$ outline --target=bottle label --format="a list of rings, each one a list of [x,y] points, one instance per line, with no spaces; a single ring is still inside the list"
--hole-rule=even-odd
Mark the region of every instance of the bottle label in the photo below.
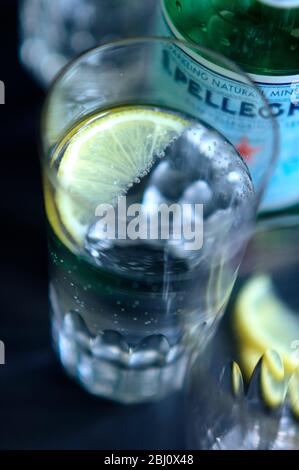
[[[299,0],[258,0],[263,4],[279,8],[291,8],[298,7],[299,5]]]
[[[263,124],[257,119],[260,132],[251,132],[253,119],[248,118],[250,113],[246,103],[250,101],[254,103],[254,96],[247,96],[253,93],[252,88],[240,83],[240,75],[237,80],[234,73],[226,69],[204,59],[194,52],[184,53],[182,48],[175,47],[168,51],[169,70],[176,68],[174,75],[174,80],[178,80],[181,71],[181,80],[185,76],[189,83],[188,98],[194,111],[199,109],[199,101],[196,97],[196,86],[200,81],[212,93],[221,90],[229,90],[230,96],[235,114],[228,115],[223,103],[219,105],[219,109],[211,107],[211,120],[216,119],[217,127],[225,136],[231,140],[250,165],[251,172],[255,171],[253,162],[264,156],[265,142],[265,134],[263,135]],[[279,125],[280,135],[280,146],[279,159],[261,205],[261,211],[269,211],[280,210],[299,202],[299,75],[283,76],[270,76],[251,74],[251,78],[259,87],[268,102]],[[163,16],[160,20],[159,31],[165,36],[174,36],[179,39],[185,39],[174,26],[163,8]],[[257,117],[262,116],[267,111],[261,109],[257,110]],[[269,123],[268,125],[268,138],[269,136]],[[247,137],[251,136],[250,142]],[[258,164],[256,169],[258,173]]]

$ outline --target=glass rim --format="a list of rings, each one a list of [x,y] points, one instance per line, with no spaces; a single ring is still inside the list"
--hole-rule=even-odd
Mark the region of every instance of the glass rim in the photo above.
[[[254,200],[258,209],[266,187],[270,180],[277,160],[280,143],[278,122],[272,112],[269,102],[249,74],[233,61],[227,58],[223,55],[207,47],[200,45],[181,39],[153,36],[135,36],[137,37],[124,38],[115,40],[89,48],[79,54],[62,67],[53,80],[48,90],[42,109],[41,114],[40,138],[41,155],[44,154],[42,142],[43,142],[43,131],[48,109],[52,96],[55,92],[56,87],[67,73],[77,65],[84,59],[100,51],[109,51],[116,47],[121,47],[138,45],[157,44],[174,45],[180,47],[186,52],[186,48],[207,55],[209,59],[220,59],[220,67],[224,67],[244,78],[244,82],[251,86],[263,103],[265,107],[269,112],[268,122],[271,122],[273,137],[271,156],[267,169],[255,194]],[[197,59],[192,57],[195,61]]]

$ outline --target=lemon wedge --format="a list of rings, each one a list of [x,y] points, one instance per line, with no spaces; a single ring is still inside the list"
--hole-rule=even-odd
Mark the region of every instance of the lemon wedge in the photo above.
[[[259,275],[254,277],[246,283],[239,295],[235,309],[234,324],[236,333],[239,340],[241,350],[240,354],[245,364],[246,371],[250,372],[258,359],[266,350],[271,349],[277,351],[280,355],[283,361],[286,373],[291,374],[299,364],[299,354],[294,347],[297,343],[299,338],[299,317],[287,306],[279,299],[274,289],[270,277],[263,275]]]
[[[114,204],[119,196],[125,195],[129,188],[149,172],[156,158],[162,157],[165,150],[170,143],[180,136],[185,129],[190,126],[190,121],[183,119],[173,112],[153,108],[137,106],[130,106],[116,109],[105,114],[98,114],[76,127],[76,131],[72,133],[70,139],[64,138],[52,160],[58,168],[57,172],[58,186],[55,197],[56,204],[62,223],[66,230],[79,245],[83,244],[89,226],[95,215],[96,208],[102,204]]]

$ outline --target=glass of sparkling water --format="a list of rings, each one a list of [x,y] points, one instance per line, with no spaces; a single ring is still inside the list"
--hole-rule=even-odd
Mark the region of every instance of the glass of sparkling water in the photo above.
[[[132,403],[155,400],[181,388],[194,351],[203,355],[222,315],[236,278],[245,245],[250,235],[259,203],[274,163],[277,146],[276,127],[265,99],[246,76],[233,64],[206,49],[171,40],[137,38],[113,43],[87,51],[68,65],[53,84],[44,107],[42,127],[43,156],[42,161],[50,259],[50,300],[54,346],[65,370],[91,393],[124,403]],[[226,68],[239,80],[238,90],[215,85],[212,71],[206,65],[211,62]],[[253,137],[264,147],[263,158],[241,157]],[[231,128],[230,113],[239,113],[251,123],[249,134],[243,131],[250,126]],[[199,69],[198,56],[203,62]],[[196,76],[189,76],[196,69]]]

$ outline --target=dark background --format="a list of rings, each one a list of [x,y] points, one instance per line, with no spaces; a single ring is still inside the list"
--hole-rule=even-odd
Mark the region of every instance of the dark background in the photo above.
[[[183,420],[183,402],[181,396],[173,396],[156,405],[149,405],[122,407],[90,396],[64,375],[51,350],[47,301],[47,250],[45,232],[45,224],[40,177],[38,147],[39,119],[44,93],[23,69],[18,60],[18,43],[17,0],[0,0],[0,80],[4,81],[6,90],[6,104],[0,106],[1,170],[0,199],[1,231],[0,302],[0,338],[6,345],[6,365],[0,365],[0,449],[184,449],[185,443]]]

